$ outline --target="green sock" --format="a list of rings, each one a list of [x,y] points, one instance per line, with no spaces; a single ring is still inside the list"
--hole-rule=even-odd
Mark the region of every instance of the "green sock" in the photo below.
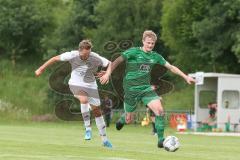
[[[164,116],[156,116],[155,119],[155,127],[157,131],[158,139],[160,141],[162,141],[164,138]]]
[[[122,124],[126,124],[126,116],[125,115],[127,114],[123,113],[120,118],[119,120]]]

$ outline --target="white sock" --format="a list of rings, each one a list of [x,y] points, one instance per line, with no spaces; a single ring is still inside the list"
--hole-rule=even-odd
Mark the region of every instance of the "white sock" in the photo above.
[[[103,118],[103,116],[99,116],[101,117],[95,117],[96,124],[99,131],[99,133],[101,137],[103,142],[106,141],[107,141],[106,128],[105,122]]]
[[[85,129],[87,130],[91,130],[90,115],[89,104],[88,103],[86,104],[81,104],[81,111],[84,123]]]

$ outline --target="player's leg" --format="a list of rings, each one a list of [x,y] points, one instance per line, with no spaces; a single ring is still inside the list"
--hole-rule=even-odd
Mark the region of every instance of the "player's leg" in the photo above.
[[[134,117],[133,114],[133,112],[126,112],[126,110],[124,114],[122,114],[122,115],[118,121],[116,123],[116,128],[117,130],[121,130],[125,124],[128,124],[132,122]]]
[[[112,148],[112,144],[110,142],[107,137],[106,129],[106,125],[101,111],[100,106],[96,106],[91,104],[93,114],[95,118],[96,125],[99,131],[99,136],[100,134],[103,144],[103,146],[106,147]]]
[[[152,129],[152,133],[153,135],[157,135],[157,133],[155,125],[155,114],[150,108],[149,113],[151,119]],[[146,107],[148,107],[147,105]]]
[[[81,92],[80,95],[77,96],[81,103],[81,111],[84,123],[85,129],[86,129],[85,136],[85,140],[90,140],[92,137],[91,121],[90,112],[90,106],[89,106],[87,94],[85,92]]]
[[[155,99],[148,103],[148,107],[154,112],[156,116],[155,117],[155,127],[157,132],[158,138],[158,147],[162,148],[163,147],[164,135],[164,126],[165,128],[164,119],[164,113],[162,105],[160,99]]]
[[[155,127],[157,132],[158,138],[158,147],[161,148],[163,147],[164,135],[164,126],[165,128],[164,119],[164,111],[161,103],[160,98],[154,91],[150,91],[150,92],[145,93],[142,99],[143,103],[146,105],[154,112],[155,116]]]
[[[81,87],[79,86],[69,85],[70,89],[74,95],[80,102],[81,103],[80,107],[84,123],[85,129],[86,130],[85,133],[85,138],[83,139],[87,140],[90,140],[92,136],[91,126],[90,111],[90,106],[88,102],[88,100],[87,93],[83,91]]]
[[[134,99],[130,102],[132,103],[127,103],[131,100],[128,99],[127,101],[125,98],[124,104],[124,108],[125,114],[124,112],[116,123],[116,128],[117,130],[121,130],[125,124],[128,124],[132,122],[134,117],[133,116],[133,112],[135,111],[137,102],[136,99]]]
[[[153,116],[154,115],[151,116],[152,126],[152,131],[153,135],[157,135],[157,131],[155,125],[155,115]],[[151,113],[153,114],[155,113]]]
[[[88,89],[88,96],[89,103],[91,106],[92,112],[95,118],[96,125],[99,131],[99,134],[101,137],[103,144],[104,147],[112,148],[112,144],[110,142],[107,137],[106,129],[106,125],[104,120],[100,106],[100,100],[98,92],[96,89]]]
[[[116,123],[116,128],[117,130],[121,130],[125,124],[128,124],[132,122],[133,120],[133,112],[135,111],[138,99],[136,98],[137,96],[137,94],[125,92],[127,93],[124,96],[124,111],[126,112],[124,112]]]

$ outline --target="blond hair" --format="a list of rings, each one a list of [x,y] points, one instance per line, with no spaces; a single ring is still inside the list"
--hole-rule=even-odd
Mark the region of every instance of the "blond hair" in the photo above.
[[[151,38],[155,41],[157,40],[157,35],[151,30],[148,30],[144,31],[143,35],[142,40],[145,40],[146,37],[150,37]]]
[[[87,40],[82,40],[79,44],[79,50],[86,49],[88,50],[92,48],[92,44],[90,40],[86,39]]]

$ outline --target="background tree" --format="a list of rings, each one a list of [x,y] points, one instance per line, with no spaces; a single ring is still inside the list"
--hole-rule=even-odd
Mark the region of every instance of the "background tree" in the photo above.
[[[163,28],[163,40],[175,55],[172,58],[175,62],[186,70],[198,70],[220,72],[224,72],[239,73],[240,71],[239,67],[235,67],[239,65],[237,56],[239,56],[239,1],[231,0],[227,2],[220,0],[216,1],[212,0],[193,1],[195,0],[181,0],[177,1],[171,0],[164,0],[163,6],[163,15],[161,23]]]
[[[208,10],[207,14],[204,19],[198,22],[193,23],[193,32],[194,36],[198,39],[198,44],[200,53],[202,53],[202,57],[207,61],[208,59],[205,57],[211,57],[208,64],[212,66],[212,70],[215,71],[236,73],[240,73],[239,63],[240,61],[239,57],[240,53],[239,46],[240,46],[239,42],[240,24],[240,12],[239,14],[240,6],[240,0],[235,0],[225,1],[221,0],[219,1],[214,1],[208,4]]]
[[[96,3],[97,5],[98,0],[70,0],[66,1],[63,1],[62,5],[55,9],[55,18],[57,19],[57,23],[58,27],[47,37],[44,40],[44,45],[46,49],[47,47],[47,51],[44,55],[44,59],[48,59],[53,56],[57,54],[59,54],[65,51],[70,50],[77,49],[80,41],[85,38],[90,38],[86,36],[85,32],[87,29],[89,30],[93,28],[96,28],[95,19],[94,21],[95,7]]]
[[[90,38],[85,35],[85,30],[89,29],[96,28],[96,24],[94,19],[95,9],[95,5],[97,4],[98,0],[73,0],[72,7],[71,5],[71,10],[68,16],[68,20],[66,20],[60,28],[61,34],[62,43],[63,47],[74,48],[78,47],[79,42],[83,39],[86,38]]]
[[[124,40],[131,40],[135,46],[141,45],[141,41],[143,30],[150,29],[156,32],[159,36],[161,32],[161,27],[159,24],[161,17],[162,0],[154,0],[148,1],[140,0],[136,1],[120,0],[122,1],[114,0],[103,0],[98,3],[96,7],[96,11],[95,18],[97,26],[97,29],[86,30],[85,33],[94,40],[94,43],[98,51],[104,51],[103,45],[109,41],[114,41],[118,43]],[[155,49],[160,52],[166,55],[165,49],[162,44],[162,43],[159,39]],[[110,57],[111,53],[102,52],[105,56]]]
[[[2,52],[6,57],[11,58],[13,66],[15,64],[17,59],[23,57],[27,59],[38,59],[40,56],[40,52],[42,48],[41,45],[41,40],[46,33],[50,32],[53,24],[52,19],[53,18],[50,13],[52,8],[50,6],[58,2],[57,0],[52,0],[49,2],[46,0],[37,0],[33,1],[29,0],[14,1],[10,1],[0,0],[0,22],[1,20],[0,27],[0,47]]]

